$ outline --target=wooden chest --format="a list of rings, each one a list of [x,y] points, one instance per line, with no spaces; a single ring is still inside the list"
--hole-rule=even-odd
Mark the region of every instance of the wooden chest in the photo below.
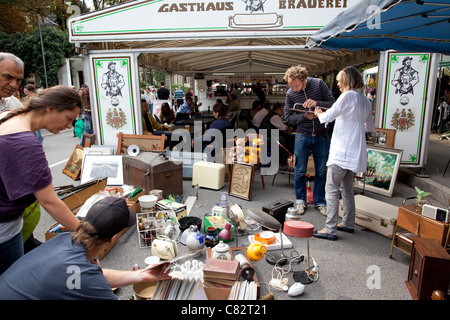
[[[140,187],[145,190],[149,190],[158,189],[163,191],[163,197],[166,197],[170,194],[183,195],[183,177],[182,172],[183,166],[181,162],[174,162],[168,157],[158,152],[142,152],[135,156],[123,155],[123,167],[124,183],[136,187]]]

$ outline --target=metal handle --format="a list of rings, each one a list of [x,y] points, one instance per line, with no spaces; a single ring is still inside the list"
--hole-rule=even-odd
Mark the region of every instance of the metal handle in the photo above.
[[[364,217],[358,216],[358,215],[357,213],[355,217],[362,220],[370,222],[372,221],[372,219],[368,217]]]

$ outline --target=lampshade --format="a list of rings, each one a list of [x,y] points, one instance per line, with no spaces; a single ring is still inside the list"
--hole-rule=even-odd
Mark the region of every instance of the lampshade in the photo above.
[[[287,235],[302,238],[308,238],[313,236],[314,228],[315,227],[311,224],[306,222],[293,220],[289,220],[284,222],[284,231]]]
[[[275,230],[279,230],[281,227],[281,223],[272,216],[269,214],[259,209],[254,208],[250,208],[246,210],[246,215],[262,226],[268,228],[266,229]]]
[[[257,223],[262,226],[275,231],[280,230],[280,235],[281,255],[275,254],[277,253],[266,254],[266,261],[273,265],[277,264],[281,266],[287,263],[287,259],[283,251],[283,236],[281,232],[281,223],[271,215],[259,209],[254,208],[246,209],[246,214]]]

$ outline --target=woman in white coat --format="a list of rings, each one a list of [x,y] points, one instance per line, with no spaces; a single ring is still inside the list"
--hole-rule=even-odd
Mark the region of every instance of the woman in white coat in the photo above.
[[[374,130],[374,123],[372,115],[372,106],[361,91],[364,85],[363,78],[360,72],[355,67],[347,67],[339,72],[337,76],[338,85],[342,93],[332,107],[325,112],[317,106],[315,112],[321,123],[328,123],[336,119],[330,146],[329,157],[327,163],[326,198],[327,208],[327,217],[325,228],[314,232],[314,237],[337,241],[337,230],[352,233],[354,229],[355,215],[355,204],[353,188],[353,182],[355,173],[367,171],[367,154],[365,134]],[[344,212],[342,222],[338,225],[339,201],[339,194],[341,188]]]

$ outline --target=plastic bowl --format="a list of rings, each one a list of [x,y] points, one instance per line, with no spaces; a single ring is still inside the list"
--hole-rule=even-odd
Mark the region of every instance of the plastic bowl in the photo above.
[[[140,204],[141,208],[148,209],[146,208],[151,208],[155,207],[157,199],[157,197],[153,195],[146,195],[139,197],[138,200]]]
[[[189,228],[190,225],[197,225],[197,227],[199,231],[201,230],[202,220],[201,218],[195,217],[191,216],[193,217],[184,217],[179,220],[179,228],[181,232]]]

